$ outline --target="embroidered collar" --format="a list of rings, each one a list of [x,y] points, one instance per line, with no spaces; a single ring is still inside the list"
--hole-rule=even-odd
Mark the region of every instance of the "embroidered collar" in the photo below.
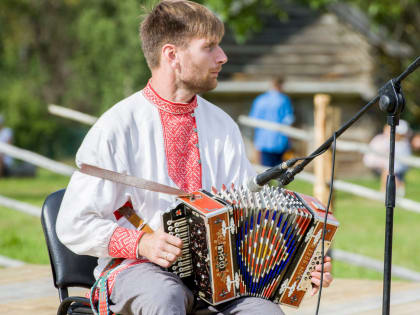
[[[190,103],[175,103],[167,100],[159,96],[155,90],[151,87],[150,80],[146,86],[142,91],[143,95],[154,105],[161,110],[173,114],[184,114],[188,113],[193,112],[197,105],[197,96],[195,96]]]

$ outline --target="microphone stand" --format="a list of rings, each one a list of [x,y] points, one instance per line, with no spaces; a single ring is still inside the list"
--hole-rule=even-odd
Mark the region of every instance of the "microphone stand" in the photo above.
[[[349,120],[338,129],[335,133],[337,138],[352,125],[374,104],[379,100],[380,109],[386,113],[387,117],[387,123],[390,127],[389,173],[387,177],[385,202],[386,210],[385,245],[384,260],[383,297],[382,315],[389,315],[390,311],[391,268],[392,266],[392,250],[393,228],[393,221],[396,191],[394,170],[395,152],[395,131],[396,127],[399,123],[399,118],[405,106],[405,101],[400,83],[411,73],[415,71],[420,65],[420,55],[396,79],[392,79],[379,89],[379,93],[371,100]],[[288,170],[278,179],[280,185],[285,186],[294,180],[294,176],[303,170],[305,166],[311,162],[316,156],[329,148],[334,140],[332,135],[308,157],[295,167]]]

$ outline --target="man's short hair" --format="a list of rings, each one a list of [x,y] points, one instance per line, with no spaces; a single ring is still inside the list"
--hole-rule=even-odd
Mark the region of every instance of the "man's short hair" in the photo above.
[[[195,2],[183,0],[167,0],[159,3],[146,17],[140,26],[140,37],[145,58],[150,69],[158,67],[160,63],[161,48],[166,44],[172,44],[181,47],[185,47],[192,38],[205,38],[211,40],[220,41],[224,34],[224,25],[215,15],[215,14],[205,7]]]
[[[284,81],[285,81],[283,76],[277,76],[272,78],[272,82],[275,87],[281,89],[284,83]]]

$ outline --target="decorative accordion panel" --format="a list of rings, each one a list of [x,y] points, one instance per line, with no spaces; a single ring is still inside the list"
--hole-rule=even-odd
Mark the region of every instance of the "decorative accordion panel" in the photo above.
[[[183,254],[169,270],[177,274],[194,293],[207,302],[214,305],[242,296],[256,296],[291,306],[298,307],[311,284],[310,274],[317,264],[321,263],[321,243],[325,212],[324,206],[315,198],[280,188],[265,186],[263,190],[254,193],[243,187],[236,188],[232,186],[229,190],[224,188],[219,192],[213,189],[213,193],[202,191],[195,192],[190,196],[180,196],[176,207],[163,214],[162,221],[165,231],[183,239]],[[339,223],[329,214],[327,220],[325,239],[325,251],[328,249]]]

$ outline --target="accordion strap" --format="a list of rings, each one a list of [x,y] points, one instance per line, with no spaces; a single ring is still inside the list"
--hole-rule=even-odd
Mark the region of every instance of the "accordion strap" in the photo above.
[[[147,233],[152,233],[153,231],[144,221],[144,220],[139,217],[135,212],[134,209],[128,206],[124,206],[116,210],[120,215],[125,217],[136,229],[141,230]]]
[[[82,164],[80,170],[82,173],[104,179],[119,183],[126,185],[157,192],[161,193],[177,195],[189,195],[182,190],[172,187],[148,180],[112,171],[95,166],[87,164]],[[148,233],[153,232],[153,231],[135,212],[132,208],[128,207],[121,207],[118,211],[121,215],[125,217],[130,223],[138,229],[143,230]]]

